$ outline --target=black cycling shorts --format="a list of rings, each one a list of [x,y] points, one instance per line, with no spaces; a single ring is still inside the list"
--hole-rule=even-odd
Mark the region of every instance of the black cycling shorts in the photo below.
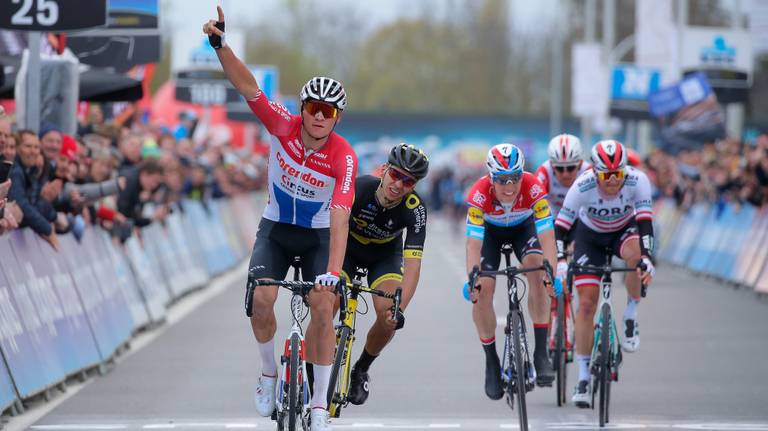
[[[276,222],[262,218],[259,225],[250,261],[249,268],[257,278],[269,278],[277,280],[284,280],[289,268],[297,255],[301,260],[301,267],[302,279],[306,281],[314,281],[316,276],[327,272],[327,265],[329,256],[330,228],[318,228],[312,229],[290,224]]]
[[[600,266],[606,264],[606,250],[609,246],[613,255],[621,258],[622,247],[631,239],[639,239],[637,223],[633,220],[623,228],[615,232],[605,233],[596,232],[588,227],[583,223],[579,223],[575,228],[573,237],[574,245],[573,261],[583,265],[587,265]],[[591,273],[589,271],[575,271],[575,274]]]
[[[343,267],[343,271],[346,276],[351,279],[354,275],[357,268],[362,268],[367,270],[367,280],[368,286],[375,289],[381,282],[389,280],[402,281],[403,267],[403,255],[402,240],[395,239],[385,244],[362,244],[350,236],[347,246]]]
[[[501,260],[501,247],[507,244],[511,245],[516,258],[521,262],[526,255],[531,254],[542,254],[542,251],[533,217],[530,217],[522,223],[516,226],[508,227],[501,227],[495,226],[485,223],[484,237],[481,252],[481,270],[493,271],[498,270]]]

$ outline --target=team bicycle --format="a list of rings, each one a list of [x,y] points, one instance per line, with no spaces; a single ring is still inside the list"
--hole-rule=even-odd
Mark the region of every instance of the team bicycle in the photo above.
[[[358,176],[357,156],[349,143],[335,130],[347,107],[347,94],[341,82],[330,77],[314,76],[300,90],[300,113],[296,116],[264,94],[251,72],[226,43],[225,11],[218,5],[218,17],[202,26],[229,81],[272,137],[268,162],[268,202],[262,215],[250,259],[246,308],[262,364],[254,396],[256,411],[262,416],[276,418],[278,429],[331,431],[330,416],[339,416],[342,406],[365,404],[376,384],[372,366],[405,323],[405,312],[418,288],[427,227],[427,209],[415,188],[428,175],[429,159],[422,149],[404,143],[394,146],[377,174]],[[628,302],[623,315],[624,331],[620,346],[624,352],[636,352],[640,344],[638,313],[642,287],[652,283],[653,217],[649,180],[643,172],[627,164],[628,152],[618,140],[599,141],[590,151],[590,163],[585,163],[579,139],[571,135],[558,135],[548,145],[549,160],[535,173],[525,172],[525,154],[516,146],[505,142],[489,149],[486,160],[487,173],[478,178],[466,194],[466,268],[472,305],[471,315],[485,358],[484,393],[495,401],[507,395],[510,407],[518,406],[521,429],[527,429],[526,392],[536,387],[550,387],[557,381],[559,405],[565,380],[563,359],[572,357],[578,366],[578,378],[571,400],[578,407],[589,407],[596,389],[592,371],[598,362],[593,347],[601,342],[594,337],[595,312],[604,278],[590,267],[609,268],[613,256],[626,261]],[[276,320],[274,308],[280,286],[292,288],[293,325],[281,361],[283,376],[279,375],[275,352]],[[352,365],[351,348],[356,300],[362,293],[370,293],[376,320],[365,336],[362,353]],[[509,310],[501,360],[496,347],[496,317],[493,300],[497,274],[508,277]],[[531,354],[521,306],[524,295],[533,329]],[[291,265],[304,281],[283,282]],[[310,319],[305,329],[300,314],[307,307]],[[570,309],[572,292],[578,297],[578,310]],[[511,254],[520,262],[520,268],[511,266]],[[338,327],[333,324],[338,309],[342,316]],[[504,253],[506,269],[498,270]],[[601,411],[601,425],[608,419]]]

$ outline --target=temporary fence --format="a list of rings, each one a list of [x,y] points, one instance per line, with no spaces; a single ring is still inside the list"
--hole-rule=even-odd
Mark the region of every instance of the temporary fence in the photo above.
[[[672,200],[660,200],[655,207],[659,229],[659,257],[664,261],[689,268],[696,273],[714,277],[729,282],[749,287],[760,293],[768,293],[768,247],[764,246],[768,238],[768,208],[759,209],[747,204],[742,205],[727,203],[709,204],[699,203],[684,211],[678,209]]]
[[[0,412],[10,408],[17,412],[23,408],[21,401],[40,394],[48,396],[49,390],[84,372],[109,362],[138,330],[164,323],[168,308],[178,299],[192,290],[205,286],[211,278],[233,267],[249,254],[264,203],[264,195],[255,194],[205,202],[182,201],[178,209],[163,222],[154,224],[142,230],[141,238],[132,237],[124,244],[117,243],[102,229],[89,226],[79,242],[70,234],[60,236],[60,250],[56,250],[27,228],[0,237],[0,370]]]

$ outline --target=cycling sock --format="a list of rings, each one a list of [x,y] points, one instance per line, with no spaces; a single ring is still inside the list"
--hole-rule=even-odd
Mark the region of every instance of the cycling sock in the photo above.
[[[547,324],[534,324],[534,336],[535,340],[534,357],[547,356],[547,341],[549,325]]]
[[[364,348],[359,358],[354,366],[355,369],[362,372],[367,372],[370,366],[377,357],[376,355],[372,355]]]
[[[277,377],[277,367],[275,359],[274,344],[274,339],[270,339],[269,341],[262,343],[257,341],[258,347],[262,362],[262,375],[269,377]]]
[[[636,320],[637,318],[637,308],[640,302],[640,298],[633,298],[632,296],[628,296],[627,305],[624,311],[624,320],[629,320],[627,319]]]
[[[325,365],[313,364],[314,372],[314,390],[311,401],[311,408],[318,408],[327,409],[328,405],[327,392],[332,365]]]
[[[310,389],[310,393],[312,393],[314,386],[314,368],[313,363],[307,362],[306,361],[305,365],[307,373],[307,377],[306,375],[308,385]]]
[[[482,339],[481,337],[481,342],[486,356],[486,360],[487,364],[490,361],[498,365],[499,361],[498,355],[496,350],[495,337],[488,339]]]
[[[589,366],[590,356],[588,355],[582,355],[576,354],[575,359],[578,365],[579,373],[579,378],[578,376],[579,381],[585,380],[589,380],[590,376],[589,370]]]

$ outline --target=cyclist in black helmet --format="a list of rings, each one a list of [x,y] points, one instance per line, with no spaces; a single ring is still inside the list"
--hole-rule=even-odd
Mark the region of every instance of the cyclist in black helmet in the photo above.
[[[397,323],[393,322],[390,300],[373,296],[373,301],[376,312],[376,321],[368,333],[364,350],[351,371],[351,385],[348,396],[351,403],[359,405],[365,402],[369,394],[369,366],[403,325],[405,320],[403,313],[412,298],[418,283],[426,231],[426,206],[414,190],[416,183],[427,175],[429,162],[425,153],[413,146],[402,143],[393,147],[380,178],[372,175],[361,176],[356,179],[355,198],[351,213],[349,234],[343,270],[346,275],[352,276],[357,267],[367,268],[368,286],[392,293],[398,287],[402,287],[402,302],[396,316]],[[404,243],[402,231],[406,231]]]

